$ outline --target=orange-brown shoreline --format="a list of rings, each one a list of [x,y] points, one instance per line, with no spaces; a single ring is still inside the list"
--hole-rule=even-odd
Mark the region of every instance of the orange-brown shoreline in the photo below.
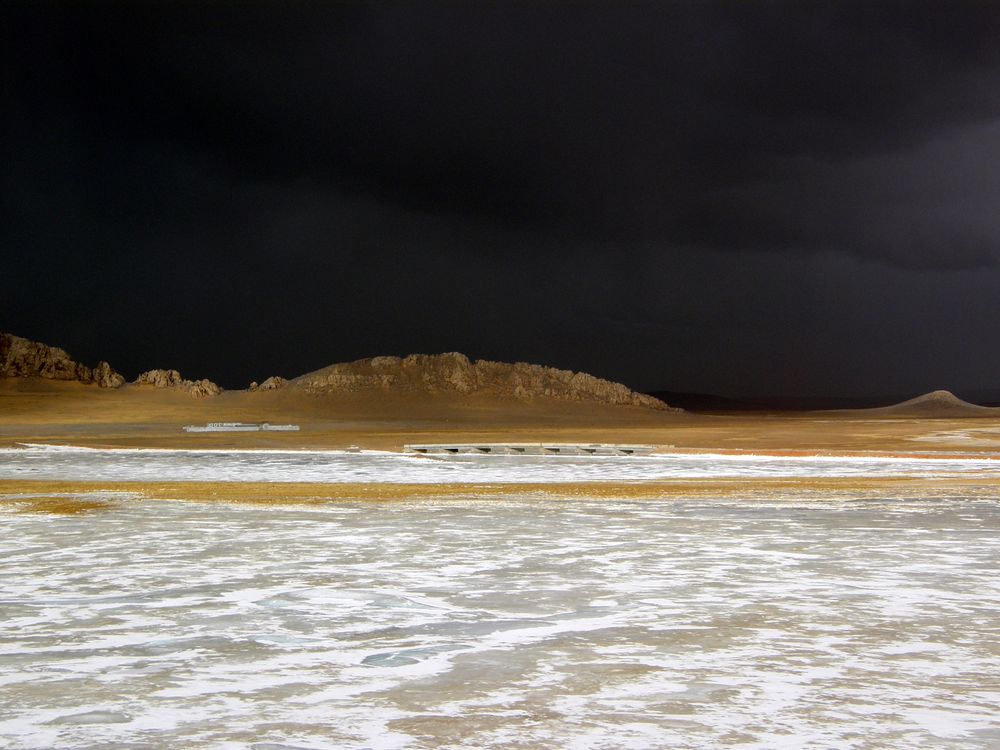
[[[502,500],[619,499],[648,500],[732,498],[751,500],[807,500],[901,498],[951,495],[1000,497],[1000,480],[963,477],[936,479],[899,477],[887,478],[838,478],[770,478],[738,479],[671,479],[637,482],[615,482],[443,484],[387,483],[136,482],[20,480],[0,480],[0,505],[25,510],[71,513],[108,507],[109,498],[125,494],[139,500],[178,500],[256,505],[313,504],[359,501],[417,501],[459,499]]]

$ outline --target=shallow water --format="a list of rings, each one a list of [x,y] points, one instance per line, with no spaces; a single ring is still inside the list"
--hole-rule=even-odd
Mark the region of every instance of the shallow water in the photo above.
[[[9,748],[644,748],[994,748],[1000,746],[1000,505],[993,499],[943,498],[905,501],[753,502],[739,500],[426,502],[269,507],[136,500],[113,495],[110,510],[64,517],[0,510],[0,747]]]
[[[190,481],[448,483],[539,483],[593,481],[636,481],[668,478],[783,477],[880,477],[903,476],[938,477],[959,475],[969,477],[1000,477],[1000,460],[968,459],[819,456],[780,457],[759,455],[665,454],[639,457],[505,456],[461,456],[435,457],[371,451],[356,453],[336,451],[259,451],[128,449],[105,450],[69,447],[34,446],[25,448],[0,449],[0,479],[31,479],[109,481]]]

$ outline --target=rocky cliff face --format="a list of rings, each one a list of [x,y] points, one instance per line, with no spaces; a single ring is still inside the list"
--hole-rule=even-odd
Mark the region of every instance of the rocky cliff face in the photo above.
[[[94,369],[73,360],[65,350],[5,333],[0,333],[0,377],[39,377],[48,379],[80,382],[106,388],[117,388],[124,384],[125,378],[113,370],[107,362],[101,361]]]
[[[184,391],[193,396],[198,397],[214,396],[219,394],[222,390],[218,385],[206,379],[194,381],[183,378],[177,370],[169,369],[154,369],[140,374],[133,383],[142,386],[151,386],[157,388],[174,388]]]
[[[315,394],[377,390],[404,392],[452,392],[462,394],[479,393],[526,400],[543,397],[575,401],[590,401],[614,405],[636,406],[667,411],[680,411],[653,397],[635,392],[621,384],[601,379],[588,374],[523,363],[510,364],[485,360],[471,361],[459,352],[436,355],[411,355],[407,357],[379,357],[334,365],[302,376],[292,381],[291,386]]]

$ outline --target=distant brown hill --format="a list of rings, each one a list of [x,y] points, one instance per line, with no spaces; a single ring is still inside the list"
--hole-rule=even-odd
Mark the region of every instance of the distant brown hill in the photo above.
[[[937,417],[948,418],[974,416],[996,416],[1000,413],[1000,409],[977,405],[963,400],[946,390],[937,390],[893,405],[868,409],[854,410],[858,413],[874,414],[890,416],[908,416],[924,418],[933,418]]]
[[[631,406],[664,411],[678,411],[657,398],[633,391],[621,384],[583,373],[524,363],[513,364],[484,360],[472,361],[460,352],[433,355],[413,354],[404,358],[385,356],[332,365],[288,381],[277,377],[269,378],[259,385],[252,383],[249,392],[285,391],[316,395],[337,395],[390,393],[394,396],[447,395],[466,395],[491,398],[499,402],[516,400],[527,404],[534,399],[545,398],[573,402],[591,402],[614,406]],[[38,378],[79,382],[113,389],[125,385],[125,379],[104,362],[92,369],[75,361],[64,350],[5,333],[0,333],[0,378]],[[164,369],[142,372],[129,388],[176,390],[194,396],[216,396],[223,390],[209,380],[187,381],[175,370]]]
[[[633,391],[622,384],[598,378],[588,374],[524,363],[505,363],[486,360],[471,360],[460,352],[433,355],[415,354],[403,358],[386,356],[333,365],[301,376],[291,381],[287,387],[315,394],[336,394],[365,392],[473,394],[528,401],[537,397],[583,402],[589,401],[618,406],[634,406],[665,411],[680,411],[651,396]]]

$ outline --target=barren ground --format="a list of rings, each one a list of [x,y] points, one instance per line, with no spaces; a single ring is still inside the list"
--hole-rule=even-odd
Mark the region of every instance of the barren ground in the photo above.
[[[74,383],[24,379],[0,380],[0,448],[28,442],[104,447],[287,449],[334,449],[357,446],[363,449],[399,450],[410,442],[612,442],[653,444],[664,450],[796,453],[989,454],[1000,454],[1000,417],[939,418],[842,412],[705,415],[663,413],[645,409],[543,399],[512,403],[473,397],[438,395],[316,397],[288,390],[267,392],[226,392],[216,398],[196,399],[182,393],[135,386],[110,391]],[[100,489],[117,489],[153,497],[182,497],[263,502],[338,498],[381,499],[524,493],[563,496],[659,497],[674,494],[788,493],[907,492],[927,484],[916,480],[815,480],[793,481],[762,480],[734,482],[677,481],[642,484],[516,486],[360,485],[237,485],[178,483],[158,485],[101,485]],[[290,422],[301,424],[301,432],[184,433],[181,426],[211,421]],[[25,492],[58,494],[96,487],[82,483],[0,481],[0,493]],[[954,480],[948,486],[965,486],[971,491],[992,491],[988,483]]]

